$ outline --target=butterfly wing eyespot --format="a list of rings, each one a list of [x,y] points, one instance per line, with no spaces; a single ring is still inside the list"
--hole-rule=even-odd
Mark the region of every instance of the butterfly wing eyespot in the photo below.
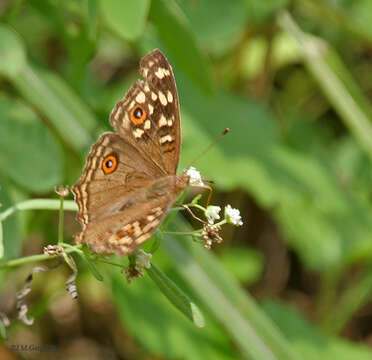
[[[110,155],[105,157],[102,163],[102,170],[103,170],[105,174],[109,174],[113,172],[117,168],[118,162],[116,156],[112,155]]]
[[[137,104],[136,107],[135,105],[131,111],[130,116],[131,122],[135,125],[140,125],[146,120],[147,116],[147,114],[144,108],[141,106]]]

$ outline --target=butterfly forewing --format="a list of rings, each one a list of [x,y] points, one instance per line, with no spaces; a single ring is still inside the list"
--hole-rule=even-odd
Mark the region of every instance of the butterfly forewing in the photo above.
[[[141,60],[140,72],[146,81],[137,81],[128,92],[124,98],[116,104],[110,117],[110,122],[119,134],[133,143],[144,156],[148,157],[168,174],[175,174],[179,158],[181,141],[179,103],[175,80],[172,69],[164,55],[158,50],[154,50]]]

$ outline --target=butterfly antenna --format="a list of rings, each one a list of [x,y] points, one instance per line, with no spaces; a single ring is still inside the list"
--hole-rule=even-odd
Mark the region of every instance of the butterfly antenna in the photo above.
[[[228,133],[230,132],[230,128],[227,128],[223,130],[223,131],[212,143],[208,145],[208,147],[203,150],[186,168],[188,168],[193,164],[200,158],[203,156],[214,146]]]

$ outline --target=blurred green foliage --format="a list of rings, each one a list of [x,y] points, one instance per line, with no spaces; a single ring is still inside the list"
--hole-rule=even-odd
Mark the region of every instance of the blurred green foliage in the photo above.
[[[215,205],[230,204],[241,209],[245,225],[224,234],[225,244],[217,249],[217,256],[208,253],[197,244],[165,238],[153,261],[203,309],[207,327],[198,329],[172,307],[147,278],[126,286],[122,273],[100,265],[104,286],[109,287],[123,333],[135,347],[130,356],[116,343],[117,358],[252,359],[368,359],[372,353],[366,346],[341,338],[340,331],[349,329],[349,337],[370,343],[371,326],[349,327],[360,309],[370,309],[372,289],[372,207],[371,198],[372,166],[371,85],[372,4],[370,0],[233,0],[122,0],[55,1],[51,0],[5,0],[0,5],[0,200],[3,210],[20,200],[35,197],[53,197],[53,187],[62,183],[73,184],[79,176],[90,146],[101,132],[109,129],[108,114],[138,76],[138,59],[157,46],[166,54],[175,72],[181,105],[183,140],[180,170],[192,160],[228,126],[232,132],[195,164],[203,175],[216,182]],[[31,249],[32,235],[42,235],[37,246],[56,242],[57,227],[54,214],[36,211],[14,214],[3,223],[4,259],[14,259]],[[284,249],[295,259],[274,270],[287,280],[280,292],[272,290],[262,306],[250,297],[246,287],[265,284],[265,270],[276,257],[275,250],[283,239]],[[268,233],[270,238],[265,253],[253,248],[259,234]],[[303,303],[293,293],[306,294],[311,310],[301,312]],[[53,297],[41,292],[35,306],[45,302],[51,306]],[[304,277],[312,274],[312,285],[305,290],[297,271]],[[97,279],[82,276],[82,287],[90,287]],[[178,219],[173,227],[183,230],[189,226]],[[12,272],[2,272],[4,290]],[[66,236],[78,229],[70,222]],[[78,261],[82,274],[87,268],[86,263]],[[264,213],[265,223],[254,222]]]

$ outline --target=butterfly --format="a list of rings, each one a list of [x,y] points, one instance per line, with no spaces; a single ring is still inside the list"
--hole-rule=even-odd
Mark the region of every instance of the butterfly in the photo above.
[[[110,115],[110,123],[116,131],[102,134],[97,142],[92,146],[80,179],[72,188],[78,208],[77,218],[82,226],[82,231],[75,235],[75,242],[80,243],[87,243],[90,249],[98,253],[115,253],[121,256],[133,254],[140,245],[150,238],[182,191],[189,185],[190,177],[184,172],[176,176],[176,171],[180,156],[181,138],[179,103],[175,79],[171,65],[160,50],[156,49],[144,56],[140,63],[140,73],[144,79],[135,82],[125,96],[115,106]]]

